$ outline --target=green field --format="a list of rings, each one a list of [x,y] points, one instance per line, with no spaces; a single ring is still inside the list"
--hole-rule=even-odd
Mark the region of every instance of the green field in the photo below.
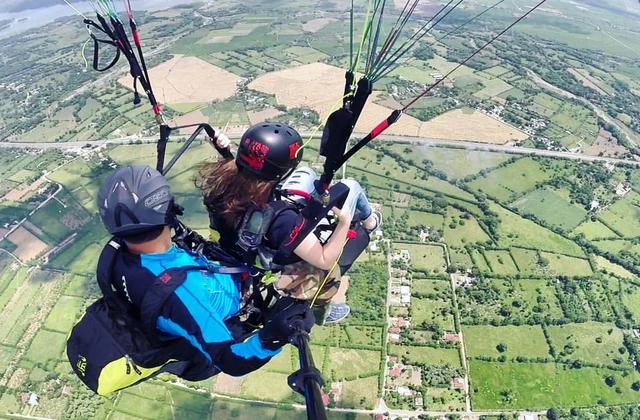
[[[622,359],[623,365],[630,366],[626,354],[622,355],[617,351],[622,345],[623,336],[622,331],[612,324],[608,324],[592,322],[577,324],[569,324],[558,326],[551,326],[547,327],[551,342],[558,355],[563,352],[565,358],[608,365],[615,365],[613,359],[618,358]]]
[[[563,198],[563,196],[552,190],[545,188],[541,188],[529,193],[513,202],[511,206],[516,207],[521,214],[532,214],[540,220],[552,226],[557,226],[567,230],[571,230],[580,224],[587,214],[586,210],[580,206],[571,204]]]
[[[402,153],[406,147],[410,147],[414,152],[419,152],[420,155],[432,162],[434,169],[442,171],[449,176],[457,179],[461,179],[467,176],[476,174],[482,170],[495,167],[504,162],[511,157],[507,154],[481,151],[475,151],[469,154],[469,150],[440,147],[427,147],[411,146],[404,144],[391,145],[391,150],[398,153]]]
[[[382,328],[378,327],[362,326],[346,326],[343,331],[346,336],[347,337],[342,339],[341,344],[343,346],[351,344],[357,346],[370,346],[379,347],[382,342]]]
[[[492,271],[496,274],[503,275],[513,275],[518,273],[518,269],[511,257],[509,251],[499,250],[485,250],[484,254],[490,266]]]
[[[588,260],[584,259],[570,257],[563,255],[553,254],[541,252],[541,256],[545,258],[549,263],[549,269],[558,275],[577,276],[588,276],[593,273]]]
[[[582,223],[573,230],[573,233],[578,234],[583,234],[587,240],[591,240],[607,238],[618,238],[618,235],[601,222],[598,220],[594,221],[590,221],[590,220]]]
[[[539,255],[538,251],[527,249],[514,247],[510,249],[510,253],[518,267],[521,273],[526,275],[535,274],[540,274],[544,273],[543,267],[539,263]]]
[[[556,252],[568,255],[577,256],[584,256],[584,253],[577,244],[553,232],[519,216],[509,211],[498,205],[490,205],[491,210],[497,213],[501,221],[498,230],[500,236],[499,245],[507,247],[514,246],[520,246],[552,252]]]
[[[455,266],[460,265],[465,268],[471,268],[473,265],[471,258],[465,249],[449,248],[449,252],[451,260],[451,264]]]
[[[599,214],[599,218],[606,224],[617,231],[621,233],[626,237],[633,237],[640,236],[640,195],[631,190],[622,200],[617,201]]]
[[[481,176],[468,184],[473,189],[484,192],[489,195],[501,201],[506,202],[510,201],[516,195],[530,190],[534,188],[538,182],[543,182],[549,179],[551,174],[543,171],[542,166],[537,162],[530,158],[522,158],[513,163],[490,172],[484,176]]]
[[[626,279],[635,280],[636,276],[621,266],[611,262],[605,258],[600,256],[594,256],[593,258],[596,265],[599,270],[603,270],[622,278]]]
[[[474,409],[545,409],[552,407],[592,406],[599,403],[610,404],[637,403],[637,393],[631,389],[631,383],[640,379],[640,375],[634,373],[625,377],[619,372],[604,369],[584,368],[575,370],[551,363],[496,363],[477,361],[471,361],[470,366],[474,405]],[[604,383],[605,376],[613,376],[621,393]]]
[[[406,359],[408,364],[439,364],[450,365],[454,367],[461,367],[459,353],[457,349],[445,349],[428,347],[402,346],[391,344],[389,348],[389,354],[400,357],[402,360]]]
[[[25,356],[28,359],[34,362],[45,363],[49,360],[59,360],[66,342],[66,334],[50,331],[42,329],[37,333],[30,346]]]
[[[70,330],[79,314],[84,299],[76,297],[62,296],[55,305],[46,319],[44,326],[51,330],[66,333]]]
[[[326,376],[338,379],[351,379],[357,376],[367,376],[380,370],[380,351],[334,348],[330,348],[330,366],[327,370],[326,366],[324,370],[331,372]]]
[[[444,240],[448,245],[455,246],[463,246],[467,244],[482,243],[490,241],[489,237],[480,226],[475,218],[471,217],[467,219],[460,217],[464,214],[453,207],[448,207],[444,224]]]
[[[408,223],[410,227],[418,226],[422,226],[429,227],[436,229],[442,229],[444,221],[444,217],[439,214],[429,213],[418,211],[410,211],[409,214]]]
[[[448,330],[452,330],[454,327],[453,309],[449,301],[435,300],[412,297],[411,301],[410,312],[414,326],[418,327],[424,323],[429,324],[438,324],[443,329]]]
[[[433,280],[417,279],[413,279],[411,283],[411,290],[412,294],[417,296],[424,295],[432,295],[436,296],[449,297],[451,293],[451,286],[449,281],[441,280]]]
[[[485,326],[469,326],[463,328],[463,335],[468,357],[483,356],[497,357],[504,355],[509,359],[513,359],[519,356],[530,358],[550,358],[548,347],[546,343],[542,328],[538,325],[534,326],[505,326],[501,327]],[[497,350],[498,344],[504,344],[507,350],[502,353]]]
[[[481,99],[488,99],[501,94],[512,89],[514,87],[509,84],[501,79],[497,78],[481,82],[486,86],[473,95]]]
[[[256,399],[272,401],[283,401],[291,398],[293,391],[287,384],[287,374],[270,372],[265,370],[258,370],[247,375],[242,384],[241,396],[248,399]]]
[[[479,272],[488,273],[492,272],[484,256],[483,252],[474,249],[474,250],[471,251],[470,256],[474,262],[474,266],[475,266],[481,271]]]
[[[518,320],[523,323],[533,319],[539,322],[544,319],[554,320],[563,318],[563,312],[555,292],[555,287],[542,280],[519,280],[515,281],[499,280],[488,280],[487,283],[499,293],[495,298],[487,302],[478,302],[465,294],[459,293],[458,300],[463,324],[480,320],[487,322],[495,321],[502,322],[508,318],[511,322]]]
[[[378,375],[351,381],[343,382],[342,401],[342,406],[346,408],[359,408],[364,407],[368,409],[372,409],[377,405],[378,391],[380,387],[378,380]],[[328,418],[340,418],[337,413],[332,413]]]
[[[446,268],[445,254],[443,248],[439,246],[416,244],[396,242],[395,246],[397,250],[407,250],[410,252],[411,260],[411,267],[420,271],[428,271],[436,273],[443,273]]]

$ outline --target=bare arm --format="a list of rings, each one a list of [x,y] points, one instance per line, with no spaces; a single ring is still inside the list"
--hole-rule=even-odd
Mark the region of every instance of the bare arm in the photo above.
[[[341,217],[335,230],[328,241],[323,246],[319,241],[315,234],[311,233],[307,235],[294,251],[295,254],[310,264],[318,268],[325,270],[331,269],[338,259],[342,251],[351,222],[351,217]]]

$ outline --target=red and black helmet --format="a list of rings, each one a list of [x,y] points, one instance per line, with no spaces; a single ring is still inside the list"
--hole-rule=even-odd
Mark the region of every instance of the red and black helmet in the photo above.
[[[267,180],[280,180],[286,177],[295,169],[302,159],[303,154],[301,149],[303,145],[303,140],[297,131],[285,124],[275,122],[271,123],[266,122],[253,125],[243,134],[236,158],[236,164],[242,170]]]

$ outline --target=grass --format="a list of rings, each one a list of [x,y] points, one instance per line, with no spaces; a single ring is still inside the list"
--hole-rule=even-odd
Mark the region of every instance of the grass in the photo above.
[[[120,411],[133,416],[145,419],[167,418],[171,418],[172,414],[171,406],[164,402],[140,397],[129,393],[122,393],[115,406],[115,410]]]
[[[83,298],[76,297],[62,296],[55,305],[46,319],[44,326],[49,329],[65,333],[69,332],[76,319],[83,302]]]
[[[325,367],[324,372],[331,372],[326,376],[338,379],[353,378],[357,376],[361,377],[370,375],[380,370],[380,351],[350,349],[338,348],[333,347],[329,349],[329,368]],[[319,362],[314,356],[314,361]]]
[[[15,284],[16,288],[21,286],[25,289],[14,302],[11,311],[5,311],[3,306],[3,312],[4,316],[0,325],[0,343],[10,344],[15,345],[20,338],[11,333],[17,328],[24,326],[24,322],[29,322],[29,316],[34,314],[37,304],[36,299],[39,288],[39,284],[31,281],[21,282],[19,277],[15,277],[14,282],[20,282]],[[9,286],[2,295],[3,299],[8,291],[11,295],[6,297],[13,296],[13,287]],[[21,329],[17,332],[19,336],[24,330]]]
[[[372,409],[376,406],[378,395],[379,386],[378,376],[372,376],[367,378],[359,379],[352,381],[347,381],[343,383],[342,402],[343,407],[361,408]],[[333,419],[333,414],[329,417]]]
[[[471,268],[473,265],[471,258],[465,249],[458,249],[449,247],[449,252],[452,265],[460,265],[465,268]]]
[[[452,246],[462,246],[466,244],[479,243],[490,241],[489,237],[480,226],[475,218],[471,217],[467,219],[462,218],[463,213],[456,209],[448,206],[444,226],[444,233],[443,237],[446,244]]]
[[[412,297],[411,302],[410,311],[413,324],[417,327],[424,323],[429,324],[438,324],[442,329],[451,330],[454,328],[454,321],[451,304],[449,301],[434,300]]]
[[[483,252],[476,249],[474,249],[470,252],[470,256],[474,262],[474,266],[478,268],[481,272],[486,273],[490,273],[491,271]]]
[[[431,294],[440,296],[447,297],[451,294],[450,285],[449,281],[441,280],[435,280],[413,279],[411,285],[411,290],[412,294],[417,295],[426,295]]]
[[[574,351],[570,353],[566,352],[564,357],[574,360],[582,360],[588,362],[609,365],[614,365],[613,358],[622,358],[625,365],[630,366],[626,354],[621,356],[617,349],[622,346],[623,336],[622,331],[612,324],[593,322],[576,324],[569,324],[558,326],[548,326],[547,330],[551,340],[552,345],[555,349],[557,354],[561,354],[569,343],[574,347]]]
[[[44,329],[39,331],[31,343],[25,357],[33,362],[44,363],[50,360],[57,360],[64,348],[66,340],[66,335],[61,333],[45,330]]]
[[[577,276],[588,276],[593,274],[591,267],[588,260],[584,259],[570,257],[563,255],[553,254],[542,252],[540,254],[549,261],[549,269],[558,275]]]
[[[498,205],[493,204],[489,206],[492,211],[496,212],[501,222],[498,228],[498,233],[500,237],[499,245],[505,247],[518,246],[552,252],[560,253],[573,256],[584,256],[583,252],[577,244],[553,232],[519,216],[508,210]]]
[[[54,256],[50,262],[50,266],[75,273],[86,274],[93,274],[97,263],[97,258],[108,237],[107,233],[98,221],[94,219],[83,230],[84,234],[80,233],[72,244],[59,253]]]
[[[552,190],[547,188],[540,188],[514,201],[511,205],[519,210],[520,213],[527,214],[532,214],[541,220],[552,226],[557,226],[567,230],[573,229],[580,224],[587,214],[587,212],[584,208],[577,205],[571,204],[559,194]]]
[[[537,280],[519,280],[515,281],[499,280],[488,280],[488,284],[498,292],[496,299],[488,302],[479,303],[461,294],[458,299],[463,324],[481,319],[485,324],[494,320],[500,322],[504,321],[507,317],[512,320],[516,319],[527,322],[535,317],[538,321],[547,318],[551,320],[563,318],[563,312],[555,292],[555,287],[545,281]]]
[[[538,182],[543,182],[549,179],[551,174],[544,171],[541,165],[536,161],[530,158],[522,158],[513,163],[490,172],[484,176],[481,176],[468,184],[472,188],[486,193],[486,194],[504,202],[510,201],[515,195],[533,189]]]
[[[4,374],[8,365],[16,351],[14,347],[5,346],[0,344],[0,375]]]
[[[450,349],[426,347],[404,346],[393,344],[391,344],[389,348],[389,354],[397,356],[401,358],[406,358],[408,364],[437,364],[450,365],[454,367],[461,367],[460,358],[458,349]]]
[[[404,249],[409,250],[411,257],[411,267],[417,270],[424,271],[431,271],[435,273],[443,273],[446,269],[446,265],[445,256],[443,248],[439,246],[415,244],[395,242],[395,245],[399,250]]]
[[[640,378],[636,372],[624,378],[620,372],[594,368],[568,369],[562,365],[551,364],[511,363],[496,363],[477,361],[471,361],[471,377],[474,389],[473,395],[474,409],[545,409],[552,407],[592,406],[599,403],[612,404],[636,403],[638,394],[629,387]],[[620,394],[605,384],[604,376],[614,376],[620,390]],[[507,394],[512,398],[505,398],[503,393]]]
[[[623,199],[617,201],[599,214],[599,218],[608,226],[623,234],[626,237],[633,237],[640,236],[640,195],[631,190]]]
[[[68,284],[64,292],[64,294],[69,296],[84,297],[86,296],[90,284],[94,283],[94,280],[89,277],[76,274],[70,274],[70,280],[67,281]]]
[[[264,368],[269,371],[283,373],[289,373],[293,371],[292,361],[291,354],[291,350],[290,346],[285,346],[279,354],[271,359]],[[316,344],[318,343],[315,336],[316,329],[320,327],[314,327],[313,332],[314,332],[313,343]]]
[[[458,179],[462,179],[467,176],[476,174],[480,171],[495,167],[511,158],[508,154],[480,151],[471,151],[462,149],[458,149],[438,147],[425,147],[411,146],[413,150],[418,149],[425,158],[430,160],[433,164],[434,169],[442,171],[448,176]],[[404,145],[393,145],[392,150],[400,146],[404,149]]]
[[[521,272],[526,275],[537,274],[541,274],[544,272],[542,268],[538,263],[539,255],[538,251],[514,247],[510,249],[510,253]]]
[[[621,266],[611,262],[605,258],[600,256],[594,255],[594,261],[598,269],[606,271],[619,277],[632,280],[636,279],[636,276]]]
[[[545,357],[549,357],[549,350],[542,329],[539,325],[531,326],[523,325],[521,326],[503,326],[499,327],[489,326],[470,326],[463,329],[464,342],[466,346],[468,357],[483,356],[498,357],[503,354],[510,359],[520,356],[530,358]],[[506,351],[502,354],[496,349],[499,344],[506,344]]]
[[[481,99],[488,99],[501,94],[512,89],[514,87],[509,84],[501,79],[497,78],[486,81],[481,82],[486,86],[473,95]]]
[[[499,250],[494,251],[492,250],[485,250],[484,254],[493,272],[497,274],[504,275],[512,275],[518,273],[518,269],[511,257],[509,251]]]
[[[409,211],[408,225],[411,227],[418,226],[423,226],[430,227],[436,229],[441,229],[443,225],[444,221],[444,217],[439,214],[430,213],[419,211]]]
[[[582,223],[573,230],[573,233],[577,235],[579,234],[583,234],[587,240],[593,240],[607,238],[618,238],[618,235],[599,220],[593,221],[589,220]]]
[[[37,211],[34,215],[29,218],[29,221],[40,228],[47,236],[43,240],[51,245],[54,245],[60,242],[69,236],[72,232],[61,220],[64,215],[68,212],[57,200],[51,200],[47,205]]]
[[[344,329],[347,339],[341,341],[341,347],[350,344],[360,346],[362,345],[380,347],[382,340],[382,328],[365,326],[346,326]]]
[[[636,323],[640,320],[640,286],[634,283],[615,279],[616,283],[619,283],[619,287],[612,288],[615,290],[619,290],[621,292],[616,296],[626,309],[630,311]]]
[[[287,385],[287,374],[271,372],[263,370],[257,370],[246,376],[242,384],[241,396],[245,398],[273,401],[283,401],[289,399],[294,391]]]

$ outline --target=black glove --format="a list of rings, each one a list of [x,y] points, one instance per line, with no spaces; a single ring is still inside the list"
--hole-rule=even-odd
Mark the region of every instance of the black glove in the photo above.
[[[289,298],[281,298],[276,305],[277,311],[273,316],[258,333],[259,338],[262,345],[265,349],[272,350],[276,350],[282,347],[288,343],[293,334],[297,332],[297,327],[308,333],[316,322],[307,301],[302,301]]]

